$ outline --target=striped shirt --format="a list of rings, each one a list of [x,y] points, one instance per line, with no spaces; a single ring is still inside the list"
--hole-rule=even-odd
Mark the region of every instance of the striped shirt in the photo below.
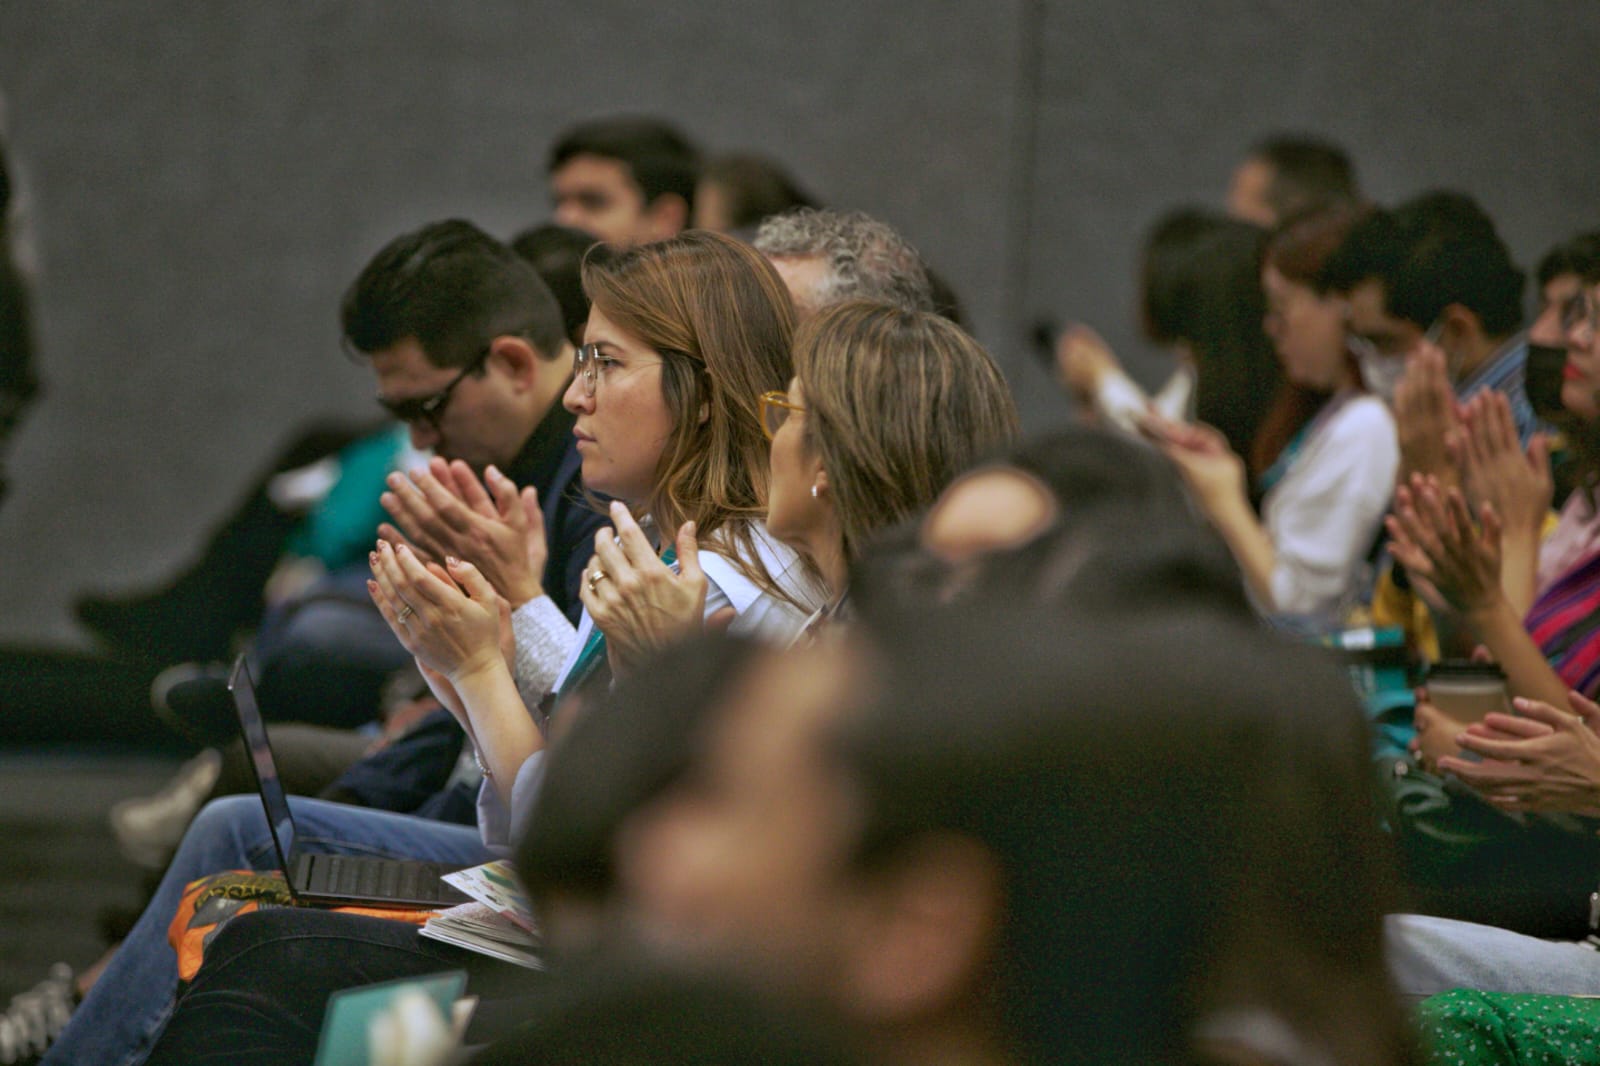
[[[1525,389],[1525,372],[1528,350],[1527,334],[1519,333],[1509,339],[1479,367],[1455,385],[1455,395],[1460,402],[1485,389],[1494,389],[1506,394],[1521,443],[1525,446],[1534,432],[1553,433],[1553,428],[1535,415]]]

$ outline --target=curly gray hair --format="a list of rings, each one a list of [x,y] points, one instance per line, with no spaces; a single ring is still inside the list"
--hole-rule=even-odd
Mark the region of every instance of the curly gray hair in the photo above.
[[[813,310],[850,299],[866,299],[916,311],[934,311],[932,292],[926,269],[918,252],[892,228],[862,212],[845,212],[802,207],[763,220],[753,242],[756,248],[770,258],[823,258],[828,270],[816,293]]]

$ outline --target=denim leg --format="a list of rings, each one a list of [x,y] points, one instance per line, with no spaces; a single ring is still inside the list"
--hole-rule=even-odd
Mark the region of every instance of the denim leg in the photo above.
[[[267,615],[252,652],[252,669],[263,715],[270,721],[300,721],[343,728],[357,727],[378,715],[381,690],[388,676],[412,661],[372,603],[364,585],[370,574],[366,564],[332,573],[323,578],[301,602]]]
[[[143,1061],[170,1015],[177,987],[176,955],[168,943],[167,932],[186,884],[196,879],[230,869],[274,870],[279,866],[258,795],[224,797],[208,804],[194,820],[149,905],[44,1060],[48,1064],[97,1064],[129,1066]],[[294,797],[290,798],[303,846],[308,851],[413,858],[450,863],[478,863],[493,857],[482,844],[475,828],[434,822],[397,814]]]

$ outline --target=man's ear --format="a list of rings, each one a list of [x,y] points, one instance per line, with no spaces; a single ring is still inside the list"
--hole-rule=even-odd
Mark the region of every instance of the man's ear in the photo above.
[[[860,901],[851,907],[841,1001],[849,1003],[871,1023],[886,1024],[965,1008],[980,991],[989,969],[1003,914],[1004,894],[1000,869],[992,854],[974,840],[954,834],[934,834],[910,844],[882,868],[865,875]]]
[[[541,361],[538,353],[531,343],[521,337],[507,334],[496,337],[490,344],[489,363],[498,367],[517,388],[531,388],[535,381],[538,365]]]
[[[688,226],[690,215],[690,205],[681,195],[669,192],[660,194],[644,207],[651,238],[657,240],[673,236]]]
[[[1440,329],[1439,341],[1442,347],[1449,351],[1453,351],[1465,344],[1474,343],[1483,337],[1482,323],[1478,315],[1462,304],[1453,303],[1446,306],[1439,315]]]

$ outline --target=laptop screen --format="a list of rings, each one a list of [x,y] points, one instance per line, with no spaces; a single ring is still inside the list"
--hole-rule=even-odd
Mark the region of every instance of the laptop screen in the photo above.
[[[247,751],[258,785],[268,821],[285,875],[290,876],[292,871],[291,860],[295,857],[294,827],[288,802],[280,781],[244,655],[240,654],[236,661],[229,684]]]

